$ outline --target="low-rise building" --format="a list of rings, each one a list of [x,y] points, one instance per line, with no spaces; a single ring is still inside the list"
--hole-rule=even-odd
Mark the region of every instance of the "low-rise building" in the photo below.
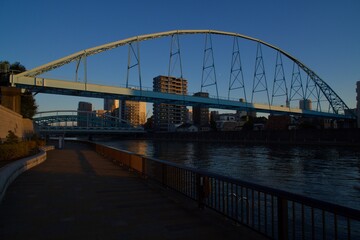
[[[291,125],[292,121],[291,116],[287,115],[269,115],[268,119],[266,123],[266,129],[273,130],[288,130]]]
[[[222,114],[218,115],[218,119],[216,122],[216,127],[218,131],[237,131],[241,130],[245,123],[246,122],[237,121],[237,116],[236,114],[226,113],[227,114]]]
[[[199,131],[198,127],[192,124],[188,123],[185,123],[177,127],[176,131],[179,132],[197,132]]]

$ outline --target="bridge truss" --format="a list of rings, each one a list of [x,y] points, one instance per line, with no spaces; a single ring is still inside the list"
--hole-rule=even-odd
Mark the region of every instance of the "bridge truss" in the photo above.
[[[33,120],[35,124],[37,130],[41,133],[45,132],[50,133],[79,133],[83,132],[90,133],[116,133],[139,132],[143,132],[143,128],[139,127],[134,127],[128,122],[124,120],[117,117],[111,116],[110,113],[105,113],[101,114],[93,112],[84,111],[68,110],[58,110],[56,111],[51,111],[41,112],[37,113]]]
[[[194,106],[253,111],[269,113],[283,113],[349,119],[355,119],[356,117],[346,104],[332,88],[312,70],[303,63],[282,49],[258,39],[236,33],[212,30],[175,30],[171,31],[136,36],[84,50],[35,68],[17,75],[13,76],[12,83],[16,86],[30,89],[39,92],[103,98],[108,97],[119,99],[127,99],[151,102],[161,102]],[[140,42],[158,38],[171,37],[171,41],[169,65],[169,75],[173,73],[176,62],[178,62],[180,78],[183,79],[183,74],[179,35],[198,35],[205,35],[205,41],[201,85],[201,92],[206,87],[216,87],[216,96],[208,99],[195,97],[186,95],[181,97],[170,94],[149,91],[143,88],[141,71],[142,67],[140,59]],[[92,84],[88,83],[86,61],[88,57],[126,45],[129,47],[127,75],[125,88]],[[218,91],[218,85],[212,38],[215,34],[233,38],[233,45],[228,92],[228,99],[220,99]],[[239,38],[258,44],[255,59],[255,69],[252,84],[251,103],[247,100],[243,72],[243,66],[240,55]],[[40,77],[42,74],[72,62],[76,62],[75,82],[68,82]],[[264,47],[276,51],[275,74],[272,84],[268,83],[269,78],[265,72],[264,57],[262,52]],[[316,110],[295,108],[290,106],[291,101],[309,100],[311,97],[316,106]],[[284,57],[292,62],[293,66],[292,76],[290,85],[286,83],[283,60]],[[137,89],[129,88],[128,80],[131,70],[137,70],[139,83]],[[267,104],[256,104],[254,96],[263,91],[267,97]],[[241,102],[230,100],[230,94],[239,89],[243,92]],[[82,83],[78,82],[78,70],[82,61],[84,65],[84,79]],[[287,100],[283,106],[273,106],[274,98],[283,97]],[[326,101],[329,109],[322,109],[321,104]],[[272,86],[272,90],[267,86]]]

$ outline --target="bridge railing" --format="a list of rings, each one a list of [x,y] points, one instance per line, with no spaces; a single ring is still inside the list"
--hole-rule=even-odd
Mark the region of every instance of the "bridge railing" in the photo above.
[[[207,207],[233,220],[237,223],[245,225],[273,239],[360,239],[360,211],[296,194],[215,174],[144,156],[98,144],[92,143],[97,152],[119,164],[132,170],[147,178],[154,180],[165,187],[172,189],[198,202],[200,208]]]

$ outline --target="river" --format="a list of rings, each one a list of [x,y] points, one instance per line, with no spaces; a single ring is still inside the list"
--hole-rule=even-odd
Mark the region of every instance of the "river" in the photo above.
[[[243,180],[307,196],[360,210],[360,149],[348,147],[304,146],[293,146],[281,145],[277,146],[243,145],[232,143],[216,143],[172,141],[132,140],[116,140],[104,142],[105,144],[119,149],[126,150],[147,156],[169,161]]]

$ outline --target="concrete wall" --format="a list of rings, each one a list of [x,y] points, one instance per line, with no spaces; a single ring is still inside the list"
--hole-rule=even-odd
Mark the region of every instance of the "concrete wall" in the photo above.
[[[1,99],[0,104],[9,109],[20,114],[21,108],[21,89],[12,87],[1,87]]]
[[[29,119],[23,119],[21,115],[1,105],[0,106],[0,139],[5,139],[7,135],[9,130],[13,131],[16,135],[20,138],[26,137],[33,134],[34,130],[33,124],[31,120]]]
[[[23,137],[31,137],[34,133],[34,125],[32,120],[31,119],[23,118],[22,121],[23,128],[22,133],[23,131]]]

